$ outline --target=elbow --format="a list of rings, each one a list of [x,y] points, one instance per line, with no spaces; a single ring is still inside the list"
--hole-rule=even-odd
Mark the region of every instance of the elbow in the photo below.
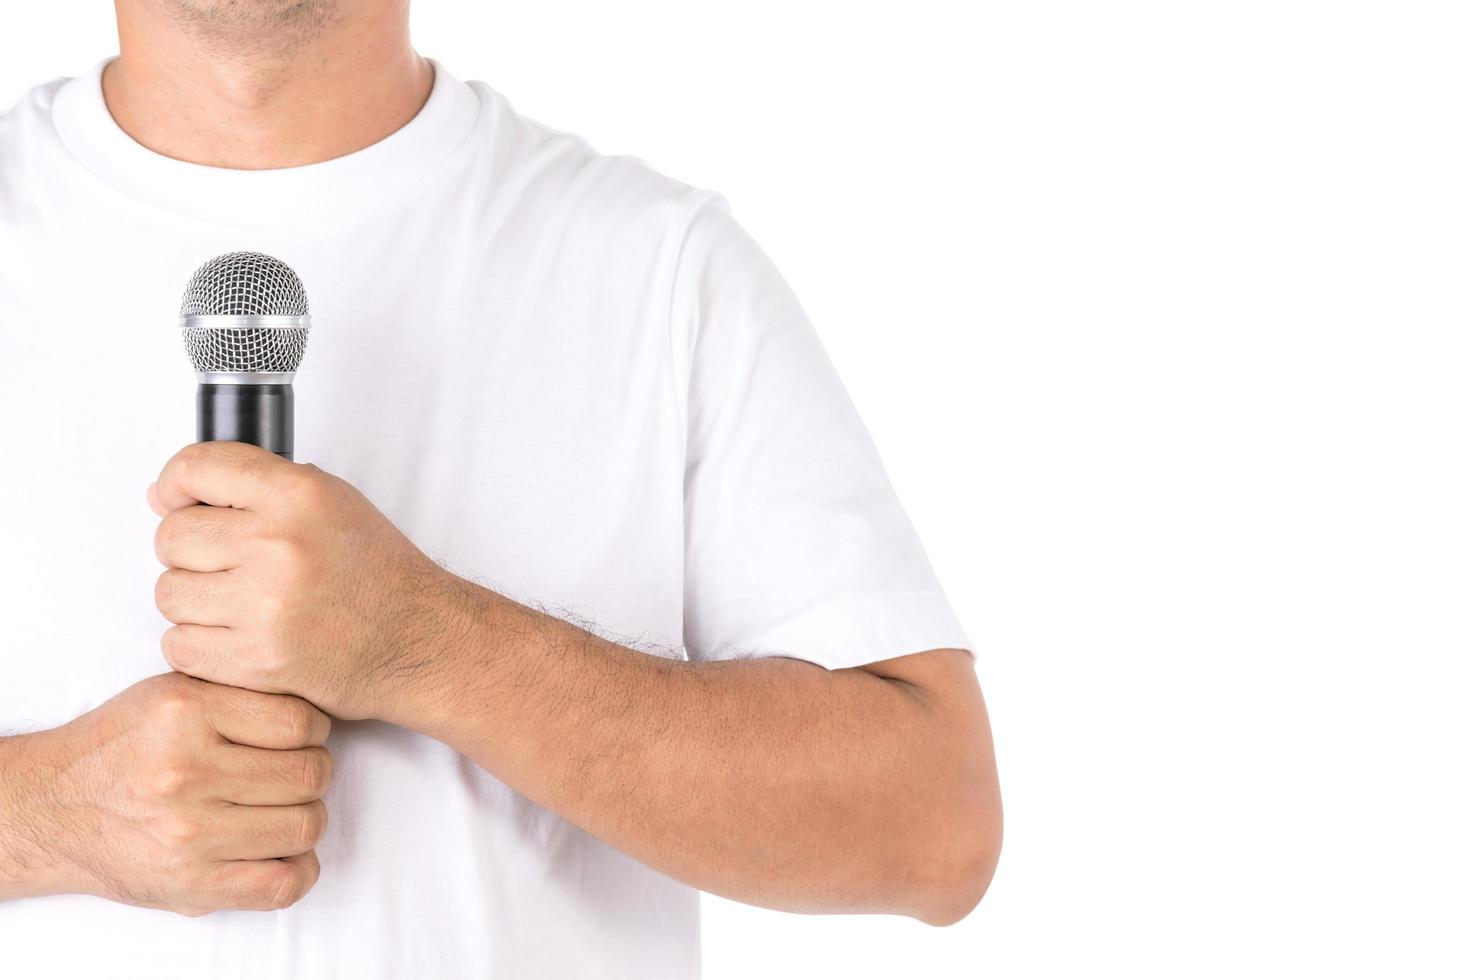
[[[977,907],[987,892],[997,866],[1002,844],[1002,822],[998,800],[993,806],[970,808],[962,814],[950,818],[921,844],[913,877],[915,885],[908,915],[929,925],[948,926],[960,922]]]

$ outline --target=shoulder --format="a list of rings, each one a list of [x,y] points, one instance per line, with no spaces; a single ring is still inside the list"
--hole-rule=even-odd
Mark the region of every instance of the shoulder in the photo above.
[[[510,206],[528,212],[549,229],[569,229],[626,244],[638,239],[648,244],[681,238],[697,213],[724,202],[719,195],[664,174],[636,157],[601,153],[580,135],[558,129],[517,112],[505,97],[480,81],[470,84],[482,102],[483,132],[491,157],[489,164],[494,192]]]
[[[62,77],[36,86],[24,94],[14,104],[0,110],[0,156],[19,150],[17,142],[49,128],[52,108],[57,93],[69,79]]]
[[[12,105],[0,110],[0,225],[28,200],[22,190],[44,176],[48,168],[46,153],[57,142],[51,120],[52,107],[56,94],[68,79],[58,78],[31,89]]]
[[[0,163],[17,159],[37,137],[50,130],[51,109],[57,92],[69,79],[58,78],[32,88],[13,104],[0,110]]]

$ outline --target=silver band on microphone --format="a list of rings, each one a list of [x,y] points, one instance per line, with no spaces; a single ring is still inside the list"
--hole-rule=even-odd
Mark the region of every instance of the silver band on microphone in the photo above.
[[[248,330],[257,329],[309,329],[311,321],[310,315],[294,316],[264,315],[217,315],[193,314],[178,317],[180,329]]]
[[[286,385],[293,383],[294,373],[249,373],[197,372],[196,376],[199,384],[220,385]]]

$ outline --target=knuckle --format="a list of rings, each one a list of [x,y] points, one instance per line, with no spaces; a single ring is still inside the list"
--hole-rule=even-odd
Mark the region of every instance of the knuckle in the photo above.
[[[187,849],[198,841],[202,834],[202,828],[199,822],[191,816],[177,813],[169,815],[162,819],[159,829],[160,835],[166,844],[175,849]]]
[[[307,893],[307,882],[305,874],[294,865],[284,864],[270,874],[265,886],[266,904],[272,911],[288,908],[298,902]]]
[[[314,848],[325,831],[327,817],[325,805],[318,801],[302,806],[296,833],[295,843],[301,853]]]
[[[150,781],[154,797],[165,800],[173,800],[183,795],[193,782],[193,773],[191,768],[181,763],[167,763],[158,767]]]
[[[181,473],[189,472],[195,467],[205,452],[209,444],[205,443],[192,443],[181,448],[174,458],[173,462],[176,469]]]
[[[296,698],[286,698],[282,699],[283,713],[282,728],[294,744],[305,744],[310,734],[312,719],[312,708],[306,702]]]
[[[174,608],[178,600],[182,598],[182,584],[176,570],[168,569],[161,574],[155,583],[155,604],[161,612],[167,613]]]
[[[255,609],[260,621],[269,631],[283,626],[288,616],[288,608],[286,600],[278,593],[274,591],[268,591],[255,598]]]
[[[184,727],[197,720],[199,707],[196,695],[189,684],[182,678],[167,684],[154,698],[152,708],[156,719],[160,724],[171,727]],[[168,639],[177,628],[172,628],[164,634],[165,649],[171,644],[179,641]]]
[[[282,486],[298,504],[310,504],[320,502],[325,498],[327,490],[325,474],[312,464],[300,464],[290,469],[282,477]]]
[[[301,785],[305,792],[314,797],[319,797],[324,794],[330,783],[333,763],[330,755],[325,749],[306,749],[302,754],[302,762]]]
[[[196,652],[190,643],[185,632],[181,627],[176,625],[165,631],[161,640],[161,648],[166,660],[177,669],[184,670],[192,666]]]
[[[173,513],[162,519],[155,530],[154,539],[154,547],[156,556],[166,564],[172,551],[177,532],[177,521]]]
[[[288,586],[296,581],[309,568],[311,561],[311,551],[309,545],[300,538],[299,533],[289,531],[283,535],[278,544],[277,557],[282,584]]]
[[[277,678],[290,672],[292,665],[292,659],[286,646],[277,639],[267,637],[258,644],[254,657],[257,670],[261,672],[263,676]]]

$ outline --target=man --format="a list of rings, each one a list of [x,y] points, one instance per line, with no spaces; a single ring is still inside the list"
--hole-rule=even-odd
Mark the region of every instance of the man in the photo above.
[[[718,199],[523,119],[486,86],[463,84],[410,48],[407,0],[117,0],[121,55],[84,77],[39,87],[0,120],[0,409],[7,424],[5,641],[1,656],[0,747],[0,934],[7,976],[288,977],[687,977],[698,973],[697,889],[793,912],[898,912],[937,924],[961,919],[985,892],[999,850],[1000,808],[987,724],[967,645],[857,419],[790,290]],[[187,446],[193,382],[170,316],[189,273],[209,257],[240,248],[273,253],[302,274],[317,322],[299,379],[296,464],[239,443]]]

